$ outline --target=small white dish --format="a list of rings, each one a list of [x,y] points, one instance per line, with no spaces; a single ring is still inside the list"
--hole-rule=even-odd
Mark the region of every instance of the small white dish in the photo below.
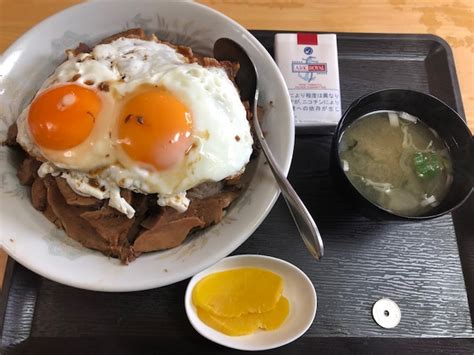
[[[317,304],[317,296],[311,280],[297,267],[283,260],[267,256],[255,255],[238,255],[225,258],[207,269],[195,275],[188,284],[185,296],[185,309],[190,322],[197,332],[211,341],[230,348],[253,351],[266,350],[282,346],[295,340],[305,333],[312,324],[316,314]],[[242,336],[229,336],[217,331],[203,323],[198,316],[192,300],[192,291],[197,282],[211,273],[242,267],[255,267],[267,269],[280,275],[284,281],[283,295],[290,301],[290,311],[286,320],[280,328],[271,331],[259,330],[250,335]]]

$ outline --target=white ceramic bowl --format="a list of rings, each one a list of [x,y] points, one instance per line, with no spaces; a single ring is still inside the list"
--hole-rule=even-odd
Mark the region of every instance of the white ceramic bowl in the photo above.
[[[225,36],[234,39],[244,47],[256,64],[260,75],[261,104],[267,107],[264,124],[268,142],[283,171],[288,172],[293,151],[294,131],[292,109],[284,81],[276,65],[265,49],[253,36],[237,23],[216,11],[199,4],[188,2],[135,1],[131,2],[88,2],[75,6],[57,14],[40,23],[16,41],[0,58],[0,140],[5,140],[7,128],[31,99],[41,84],[64,59],[64,50],[76,46],[80,41],[92,44],[107,36],[129,28],[141,27],[148,31],[157,32],[159,36],[173,42],[190,46],[197,52],[211,54],[212,45],[217,38]],[[7,147],[0,147],[0,246],[17,261],[38,274],[61,283],[85,289],[105,291],[131,291],[149,289],[174,283],[187,278],[208,267],[233,251],[249,237],[269,212],[278,196],[279,190],[268,168],[261,158],[254,162],[254,170],[248,188],[233,206],[220,224],[208,229],[198,237],[190,238],[182,245],[171,250],[143,255],[128,266],[121,265],[118,261],[82,247],[56,228],[31,206],[28,189],[20,186],[16,177],[17,160]],[[272,100],[273,106],[267,105]]]
[[[192,326],[203,336],[217,343],[231,348],[254,351],[272,349],[290,343],[303,335],[312,324],[315,317],[317,306],[317,296],[311,280],[297,267],[283,260],[271,257],[258,255],[238,255],[226,258],[196,275],[189,281],[185,296],[185,307],[188,318]],[[217,331],[203,323],[197,315],[196,308],[192,301],[192,291],[197,282],[211,273],[242,267],[252,267],[263,268],[275,272],[283,278],[284,282],[283,294],[290,302],[290,311],[287,318],[280,328],[270,331],[259,330],[252,334],[244,336],[229,336]]]

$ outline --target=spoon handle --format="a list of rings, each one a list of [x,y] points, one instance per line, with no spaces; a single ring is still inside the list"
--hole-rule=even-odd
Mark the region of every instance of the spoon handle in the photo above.
[[[252,110],[253,116],[253,123],[258,140],[269,165],[280,188],[302,238],[307,248],[314,257],[319,260],[324,255],[324,248],[321,236],[317,227],[311,215],[291,185],[281,171],[269,148],[260,126],[257,115],[257,105],[259,93],[257,88],[255,93],[255,97]]]

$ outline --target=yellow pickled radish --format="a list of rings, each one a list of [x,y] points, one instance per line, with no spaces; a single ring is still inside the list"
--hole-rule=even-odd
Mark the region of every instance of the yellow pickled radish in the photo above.
[[[261,319],[259,327],[263,329],[269,330],[273,330],[279,328],[283,324],[287,317],[289,313],[289,302],[287,298],[282,295],[276,306],[273,310],[266,312],[260,314],[260,319]]]
[[[259,325],[255,318],[260,314],[250,314],[232,318],[224,317],[217,316],[197,306],[197,314],[200,319],[207,325],[212,328],[218,331],[227,335],[234,336],[240,336],[250,334],[256,331]]]
[[[278,275],[268,270],[257,268],[240,268],[214,273],[205,277],[197,283],[193,290],[192,296],[193,302],[196,306],[214,315],[221,317],[238,317],[244,314],[267,312],[274,309],[281,296],[283,289],[283,279]]]
[[[281,296],[274,309],[263,313],[254,313],[244,314],[238,317],[222,317],[211,313],[199,307],[197,309],[198,317],[206,324],[212,328],[230,336],[239,336],[251,334],[259,328],[269,330],[278,329],[286,319],[289,312],[289,301],[283,296]]]

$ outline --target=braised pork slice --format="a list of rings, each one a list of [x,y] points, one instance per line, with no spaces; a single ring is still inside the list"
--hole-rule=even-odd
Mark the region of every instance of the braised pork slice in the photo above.
[[[32,157],[26,157],[21,164],[17,172],[18,179],[22,185],[31,185],[37,176],[37,172],[40,166],[41,166],[41,162],[37,160]]]
[[[148,210],[148,203],[147,196],[142,194],[137,193],[133,193],[132,198],[130,203],[131,203],[135,210],[134,221],[129,230],[127,236],[127,238],[130,244],[134,244],[133,243],[137,237],[139,232],[141,228],[141,224],[145,217]],[[156,206],[156,199],[155,204]],[[125,190],[128,191],[130,190]]]
[[[63,225],[61,221],[57,215],[54,212],[51,206],[48,204],[44,212],[43,213],[45,217],[59,229],[64,229]]]
[[[97,234],[103,239],[111,250],[116,250],[122,257],[122,251],[131,248],[127,237],[128,233],[134,222],[134,218],[130,219],[123,214],[108,206],[105,206],[98,210],[83,212],[79,215],[92,226]]]
[[[193,199],[190,204],[187,211],[182,214],[170,207],[164,207],[159,215],[154,215],[144,220],[141,225],[147,230],[139,235],[133,246],[136,251],[145,252],[172,248],[177,246],[183,242],[188,234],[194,229],[204,228],[212,224],[219,223],[222,219],[224,213],[224,209],[237,197],[237,193],[232,191],[227,191],[202,199]]]
[[[198,62],[203,66],[206,67],[212,67],[223,68],[226,72],[227,75],[232,82],[235,82],[236,75],[240,68],[240,63],[236,62],[226,61],[228,60],[220,61],[216,60],[218,59],[206,57],[201,57]]]
[[[112,42],[122,37],[127,38],[132,38],[145,40],[148,38],[147,37],[143,29],[139,28],[133,28],[110,36],[102,40],[99,44],[107,44]]]
[[[31,188],[31,199],[33,207],[38,210],[42,212],[46,210],[47,204],[47,193],[46,188],[44,184],[43,179],[37,177],[34,181]]]
[[[128,190],[121,190],[122,197],[135,208],[136,212],[133,218],[129,219],[125,215],[114,209],[108,206],[104,206],[100,209],[84,212],[80,216],[89,223],[97,232],[102,238],[106,240],[110,247],[120,251],[121,261],[125,263],[129,263],[139,255],[139,251],[135,251],[130,247],[137,234],[141,223],[147,210],[147,203],[145,195],[134,193]]]
[[[134,250],[138,252],[146,252],[173,248],[181,244],[193,228],[201,228],[204,226],[204,222],[200,219],[196,217],[185,217],[170,221],[166,221],[167,217],[163,218],[164,213],[156,219],[156,223],[152,228],[141,233],[135,241],[133,245]],[[171,209],[169,206],[164,209]]]
[[[83,53],[90,53],[92,50],[88,45],[82,42],[81,41],[75,49],[70,49],[66,50],[66,53],[67,55],[76,56]]]
[[[230,204],[238,195],[238,193],[234,191],[225,191],[204,199],[195,199],[191,202],[189,207],[187,211],[182,214],[188,216],[196,216],[204,222],[204,227],[219,223],[222,219],[224,215],[224,211]]]
[[[65,200],[68,205],[77,206],[84,206],[97,207],[101,205],[102,201],[97,199],[93,197],[88,197],[79,195],[73,191],[66,181],[66,180],[60,177],[56,177],[55,179],[58,187]]]
[[[57,185],[55,179],[48,177],[44,179],[47,190],[47,202],[55,216],[59,219],[63,228],[67,232],[68,236],[77,241],[86,247],[100,251],[107,255],[113,256],[125,261],[131,252],[130,248],[124,248],[120,246],[112,246],[104,239],[97,232],[89,223],[85,223],[84,219],[82,219],[81,214],[87,211],[87,207],[72,206],[67,204]]]
[[[18,132],[18,127],[16,123],[16,122],[9,126],[7,133],[7,136],[5,141],[5,145],[12,147],[16,146],[20,146],[19,145],[16,140],[16,139]]]
[[[192,50],[190,47],[178,45],[177,47],[176,45],[176,51],[181,54],[185,57],[192,62],[193,62],[194,59],[194,55]]]

